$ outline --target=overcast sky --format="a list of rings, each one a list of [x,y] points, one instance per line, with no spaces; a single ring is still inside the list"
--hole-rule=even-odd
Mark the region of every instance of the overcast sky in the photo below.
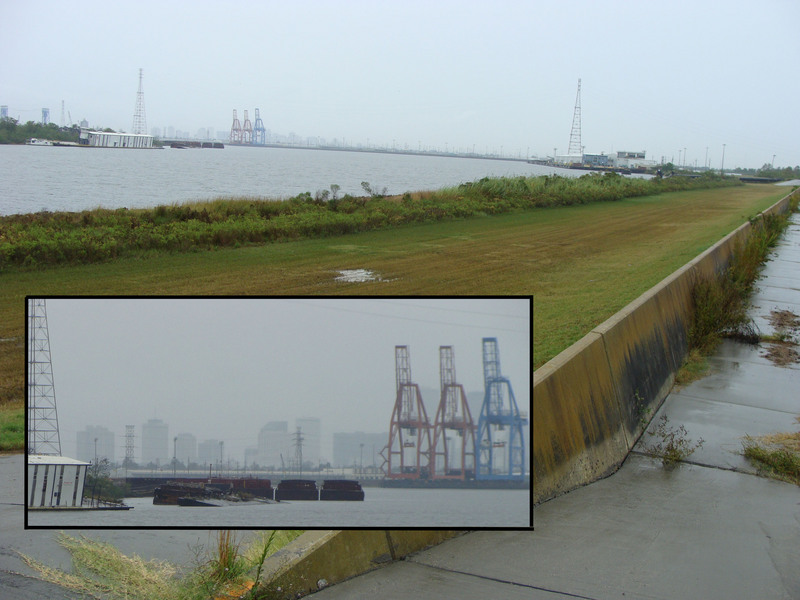
[[[148,128],[172,126],[193,133],[202,127],[230,131],[233,110],[260,110],[266,128],[275,133],[345,139],[349,143],[391,144],[541,155],[567,152],[578,78],[582,79],[582,141],[588,153],[646,149],[649,158],[720,167],[725,143],[725,167],[764,165],[800,165],[797,68],[800,63],[800,4],[795,0],[681,0],[673,2],[494,0],[392,0],[124,1],[116,2],[12,0],[4,3],[0,25],[0,101],[14,118],[39,121],[42,107],[49,107],[51,122],[60,123],[62,99],[74,122],[86,117],[90,124],[131,131],[139,71],[142,67]]]
[[[124,458],[124,426],[134,424],[139,438],[143,422],[155,417],[169,423],[169,437],[188,431],[199,439],[223,439],[232,459],[243,460],[245,446],[256,446],[259,429],[270,420],[286,420],[292,431],[295,418],[314,416],[322,419],[322,449],[328,459],[333,432],[388,432],[395,399],[395,345],[408,345],[414,382],[438,392],[423,397],[429,417],[433,421],[438,403],[440,345],[453,345],[457,378],[467,392],[483,390],[482,337],[497,337],[503,375],[509,378],[521,411],[530,412],[530,301],[523,299],[386,299],[48,299],[46,305],[63,454],[75,456],[76,432],[90,425],[102,425],[115,432],[117,459]]]

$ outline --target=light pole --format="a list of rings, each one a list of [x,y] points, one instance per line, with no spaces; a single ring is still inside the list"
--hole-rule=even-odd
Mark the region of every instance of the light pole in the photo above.
[[[363,451],[364,443],[360,443],[360,473],[363,474]]]
[[[176,452],[177,440],[177,436],[175,436],[174,439],[173,461],[173,477],[176,477],[176,469],[177,461]]]

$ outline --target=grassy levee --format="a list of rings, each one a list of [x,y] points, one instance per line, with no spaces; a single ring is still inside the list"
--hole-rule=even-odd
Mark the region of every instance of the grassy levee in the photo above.
[[[680,192],[557,208],[518,209],[504,214],[420,224],[329,237],[196,252],[167,252],[155,250],[96,264],[61,265],[40,269],[8,267],[0,270],[0,404],[22,408],[24,375],[24,296],[29,295],[284,295],[429,295],[534,294],[533,366],[538,367],[743,222],[783,196],[786,190],[769,186],[747,185],[730,188]],[[383,279],[364,283],[335,282],[339,269],[370,268]]]

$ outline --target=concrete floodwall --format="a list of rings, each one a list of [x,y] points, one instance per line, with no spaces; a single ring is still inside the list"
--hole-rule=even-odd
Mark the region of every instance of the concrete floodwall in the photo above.
[[[710,276],[717,276],[727,267],[734,252],[749,236],[752,226],[747,222],[686,265],[668,277],[533,373],[532,461],[533,465],[533,498],[535,504],[613,473],[621,464],[668,393],[687,352],[689,326],[692,310],[691,292],[696,282]],[[762,213],[782,213],[788,211],[790,194]]]

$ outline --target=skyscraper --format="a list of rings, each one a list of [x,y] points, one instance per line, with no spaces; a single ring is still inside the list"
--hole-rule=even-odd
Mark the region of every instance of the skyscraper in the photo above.
[[[155,464],[164,465],[170,463],[172,457],[169,446],[168,429],[168,425],[159,419],[149,419],[142,427],[142,456],[141,465]]]

